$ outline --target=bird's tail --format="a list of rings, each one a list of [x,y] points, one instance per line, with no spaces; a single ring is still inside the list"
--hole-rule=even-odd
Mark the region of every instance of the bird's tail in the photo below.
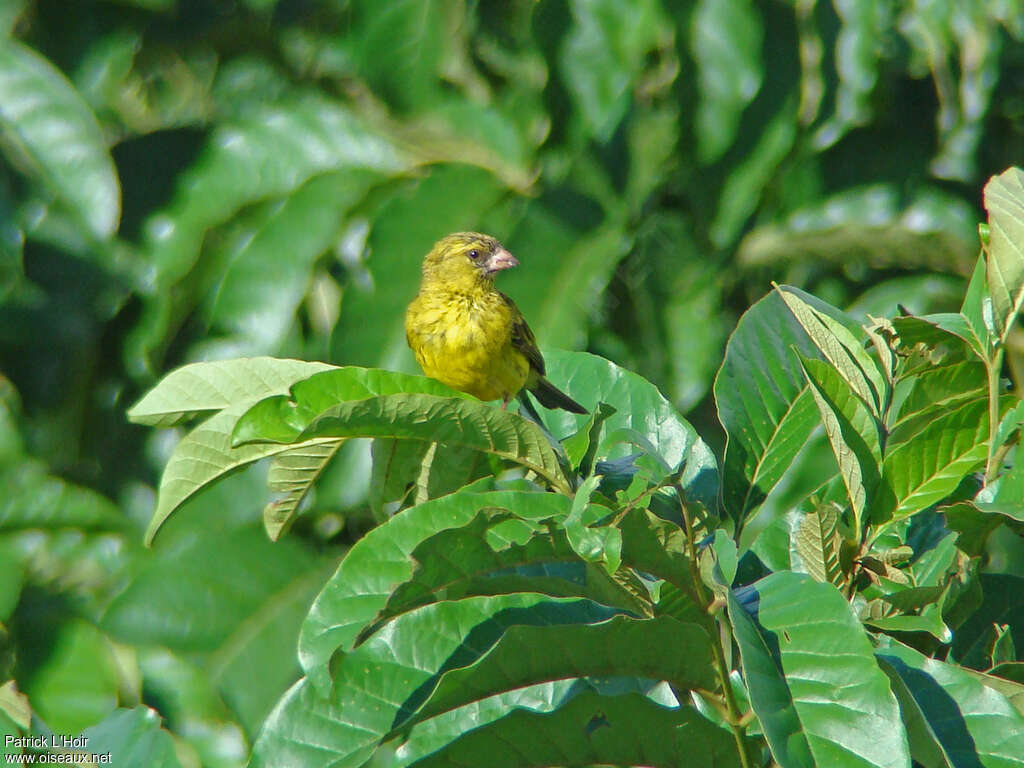
[[[564,393],[552,384],[544,376],[538,376],[537,381],[529,390],[536,398],[540,404],[549,409],[559,408],[571,412],[579,414],[587,414],[588,412],[584,407]]]

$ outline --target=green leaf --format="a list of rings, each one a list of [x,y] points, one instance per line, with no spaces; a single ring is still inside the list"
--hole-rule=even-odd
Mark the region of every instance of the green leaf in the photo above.
[[[58,626],[49,638],[47,653],[24,680],[24,693],[28,696],[37,715],[58,733],[78,734],[83,728],[99,722],[116,709],[120,679],[120,675],[112,646],[108,638],[92,624],[80,619],[73,619]]]
[[[646,0],[628,5],[612,0],[574,0],[571,4],[574,23],[564,42],[559,59],[563,82],[573,100],[588,134],[603,142],[609,139],[629,107],[634,82],[644,66],[646,55],[663,41],[661,32],[667,22],[658,3],[653,0]]]
[[[531,327],[545,345],[572,349],[586,346],[587,330],[594,308],[599,302],[619,262],[629,251],[630,243],[620,222],[612,222],[584,235],[574,237],[574,244],[562,255],[559,270],[545,288],[544,301],[539,311],[530,315]]]
[[[140,706],[133,709],[117,709],[98,724],[83,731],[81,735],[86,741],[86,749],[91,754],[117,756],[118,762],[127,765],[145,765],[154,768],[181,768],[171,734],[161,728],[161,718],[158,712],[145,706]]]
[[[906,735],[892,724],[899,722],[899,709],[884,675],[877,667],[869,641],[845,599],[832,585],[818,582],[803,574],[775,573],[746,588],[729,592],[729,612],[740,651],[752,706],[763,727],[774,758],[784,768],[821,765],[910,766]]]
[[[847,382],[836,369],[822,361],[801,357],[801,362],[816,403],[854,513],[853,523],[856,531],[861,531],[865,510],[873,501],[879,481],[882,458],[880,425],[861,398],[856,396]]]
[[[250,733],[254,733],[274,702],[298,676],[298,665],[292,662],[299,625],[314,594],[326,575],[323,562],[293,540],[271,543],[259,528],[252,525],[238,529],[210,532],[192,527],[188,536],[156,550],[107,609],[101,625],[117,639],[139,645],[157,645],[184,653],[202,654],[204,670]],[[260,675],[254,677],[252,669],[261,669]]]
[[[106,530],[121,531],[128,527],[128,521],[114,503],[95,491],[66,481],[47,472],[43,464],[30,460],[25,460],[6,469],[0,469],[0,484],[4,489],[3,498],[0,498],[0,532],[30,529],[54,530],[64,528],[83,530]]]
[[[20,16],[24,13],[27,0],[11,0],[0,9],[0,35],[6,37],[11,33]]]
[[[559,492],[569,493],[568,481],[562,472],[557,456],[544,433],[533,423],[520,416],[477,401],[459,398],[422,394],[395,394],[368,398],[364,400],[344,402],[330,408],[315,420],[299,437],[303,440],[352,437],[377,437],[410,439],[447,444],[472,449],[511,460],[535,472]]]
[[[981,590],[984,596],[983,602],[957,630],[950,654],[959,664],[977,669],[987,669],[990,661],[989,655],[995,636],[995,626],[1009,625],[1015,646],[1024,648],[1024,606],[1019,598],[1024,587],[1024,580],[1021,576],[1008,574],[983,573],[980,578]]]
[[[438,99],[446,57],[454,57],[463,42],[457,23],[459,17],[449,12],[449,6],[442,0],[397,0],[382,6],[369,0],[358,0],[354,4],[358,22],[347,37],[351,44],[353,61],[371,85],[406,108],[429,105]]]
[[[903,443],[890,443],[884,462],[882,477],[883,486],[892,492],[892,498],[880,499],[878,513],[881,520],[889,517],[904,518],[930,506],[952,493],[964,478],[983,464],[987,455],[988,425],[988,404],[986,399],[976,399],[963,404],[931,421],[927,426]]]
[[[778,288],[780,295],[813,342],[853,391],[876,416],[880,413],[889,399],[888,385],[882,372],[847,325],[852,323],[834,308],[796,289],[787,286]]]
[[[241,728],[236,722],[211,681],[198,664],[191,663],[163,648],[138,649],[138,662],[147,698],[160,703],[160,713],[196,752],[204,767],[215,768],[241,768],[248,753],[248,742]]]
[[[463,490],[457,493],[413,507],[375,528],[355,544],[316,598],[302,627],[299,643],[300,662],[310,682],[320,690],[325,690],[330,681],[326,664],[337,648],[346,653],[352,649],[360,632],[385,607],[392,592],[412,577],[414,565],[410,555],[422,542],[441,531],[467,525],[480,510],[486,508],[510,509],[520,518],[539,520],[568,514],[570,502],[567,496],[516,491],[478,492]]]
[[[977,260],[964,297],[960,312],[964,317],[974,337],[973,345],[983,359],[987,356],[992,342],[990,329],[985,319],[986,305],[992,310],[992,300],[988,293],[987,278],[987,261],[984,249]]]
[[[0,125],[13,150],[12,160],[75,211],[94,237],[108,239],[117,229],[120,216],[120,188],[116,170],[97,120],[71,84],[53,64],[17,40],[7,38],[0,47]]]
[[[817,581],[829,583],[841,589],[846,581],[840,559],[840,551],[842,539],[838,529],[839,512],[833,504],[822,504],[815,509],[800,514],[799,521],[793,531],[795,549],[807,573]]]
[[[443,530],[423,541],[410,554],[416,565],[409,580],[394,589],[385,607],[378,612],[371,627],[376,627],[402,613],[439,600],[516,592],[533,592],[559,597],[579,597],[639,615],[652,615],[650,596],[635,576],[630,579],[621,574],[602,573],[602,567],[582,560],[570,545],[567,535],[554,521],[523,520],[507,510],[491,508],[482,510],[465,526]]]
[[[727,0],[700,0],[694,11],[689,43],[697,69],[697,80],[700,97],[694,117],[698,159],[706,165],[718,160],[733,143],[744,109],[751,103],[761,87],[764,68],[761,59],[762,42],[764,34],[761,16],[749,0],[734,2]]]
[[[757,208],[765,188],[776,172],[779,165],[792,148],[797,136],[797,120],[795,102],[791,100],[765,125],[761,132],[757,143],[730,173],[722,189],[716,213],[710,227],[710,238],[717,248],[726,248],[735,242],[747,221]]]
[[[375,396],[405,393],[418,393],[435,395],[439,397],[468,397],[435,380],[424,377],[383,370],[347,366],[319,372],[295,382],[286,395],[269,396],[256,404],[239,419],[235,431],[237,442],[246,442],[259,440],[283,443],[295,442],[300,436],[319,416],[340,403],[367,399]]]
[[[598,622],[609,618],[617,612],[585,600],[552,598],[530,592],[490,597],[474,597],[428,605],[397,617],[348,654],[337,658],[332,665],[333,681],[328,699],[318,698],[308,682],[294,688],[269,717],[254,748],[252,765],[300,765],[329,763],[339,768],[360,766],[372,755],[377,744],[402,719],[405,704],[435,687],[438,678],[445,670],[470,665],[492,648],[509,628],[520,625],[556,625]],[[427,634],[433,639],[429,644],[421,641]]]
[[[735,580],[738,564],[738,549],[732,538],[723,530],[719,529],[715,533],[714,540],[712,546],[715,556],[715,563],[717,570],[718,581],[723,586],[731,586]]]
[[[917,344],[922,344],[934,353],[929,361],[933,364],[973,359],[977,354],[970,351],[973,335],[966,319],[958,313],[938,313],[919,317],[913,316],[904,316],[893,318],[891,323],[898,336],[900,345],[910,352]]]
[[[868,0],[864,2],[837,5],[836,10],[841,24],[835,47],[835,66],[839,81],[835,96],[835,112],[814,134],[814,145],[819,148],[829,147],[836,143],[849,129],[866,123],[871,115],[869,99],[878,77],[879,64],[884,50],[879,41],[892,25],[890,8],[886,3]]]
[[[575,433],[563,439],[562,443],[571,467],[578,471],[582,477],[587,477],[592,473],[597,450],[599,445],[604,422],[615,413],[616,409],[604,402],[598,402],[591,412],[585,424]]]
[[[667,617],[639,620],[621,615],[600,623],[564,625],[545,627],[522,625],[510,627],[488,653],[473,664],[446,672],[440,679],[437,686],[410,720],[398,723],[402,728],[487,697],[533,684],[575,677],[602,677],[628,676],[668,682],[676,690],[714,690],[716,686],[710,639],[704,628]],[[665,656],[665,648],[687,648],[687,653]]]
[[[521,701],[501,708],[502,719],[491,721],[492,716],[474,717],[475,711],[458,712],[459,722],[452,718],[420,743],[415,738],[399,749],[400,766],[415,764],[424,768],[489,765],[495,768],[522,768],[545,765],[642,765],[654,768],[673,768],[696,756],[709,765],[736,768],[741,765],[733,736],[686,706],[666,706],[640,694],[602,695],[586,689],[575,695]],[[482,727],[466,732],[465,722],[486,722]]]
[[[901,184],[875,184],[850,187],[822,199],[817,192],[780,222],[761,222],[741,240],[737,256],[741,265],[749,268],[786,269],[795,263],[818,267],[831,264],[837,269],[889,268],[903,270],[911,268],[934,270],[939,264],[956,271],[968,269],[976,246],[975,211],[964,199],[927,186],[909,197]],[[962,287],[932,273],[915,277],[893,278],[867,289],[865,296],[884,303],[871,314],[892,317],[901,302],[913,308],[914,303],[945,298],[941,306],[949,306],[961,296]]]
[[[294,192],[317,174],[335,171],[397,173],[409,169],[410,158],[386,137],[369,127],[366,122],[335,102],[309,96],[290,103],[263,105],[251,108],[242,118],[219,126],[199,160],[191,166],[170,206],[147,223],[149,257],[157,272],[157,287],[169,287],[193,267],[207,229],[228,219],[236,210],[252,202]]]
[[[987,396],[987,375],[984,364],[979,361],[970,360],[937,365],[922,370],[914,375],[911,388],[899,407],[897,421],[890,430],[898,435],[902,424],[906,424],[909,420],[926,423],[937,415],[936,409],[950,409],[966,400]]]
[[[615,574],[621,562],[622,537],[620,531],[613,526],[591,526],[602,518],[612,514],[612,510],[606,507],[590,504],[590,499],[601,481],[600,475],[593,475],[585,480],[576,491],[570,511],[563,524],[568,540],[573,550],[586,562],[601,562],[611,576]]]
[[[426,483],[419,484],[422,474],[426,472],[429,483],[430,470],[438,448],[436,443],[383,438],[374,439],[371,447],[372,467],[369,492],[369,504],[376,520],[384,520],[388,515],[384,508],[385,504],[398,502],[400,506],[407,506],[403,502],[407,500],[413,487],[417,485],[417,496],[413,503],[424,501],[431,497],[425,493]],[[424,499],[417,498],[421,486],[424,490]],[[478,456],[475,451],[467,451],[469,455]]]
[[[169,373],[127,412],[132,422],[158,427],[169,427],[191,418],[202,416],[245,402],[251,402],[287,391],[295,382],[335,367],[324,363],[261,357],[187,364]]]
[[[17,690],[17,686],[14,680],[9,680],[0,686],[0,727],[12,735],[20,735],[16,729],[27,730],[31,727],[31,710],[27,698]],[[11,754],[9,745],[5,739],[3,755]]]
[[[273,103],[247,104],[238,116],[218,125],[200,158],[182,176],[171,204],[147,219],[144,229],[144,254],[152,272],[149,278],[151,292],[142,318],[128,340],[128,364],[138,373],[148,372],[151,353],[168,342],[167,336],[196,299],[190,286],[171,292],[196,266],[206,234],[249,204],[293,193],[318,174],[340,172],[354,174],[364,181],[366,170],[390,176],[407,171],[416,162],[387,135],[336,102],[308,95]]]
[[[652,445],[661,461],[674,471],[682,468],[681,483],[688,499],[699,502],[711,510],[716,506],[719,488],[717,464],[713,454],[694,429],[663,396],[655,386],[641,377],[602,358],[587,353],[546,350],[545,354],[549,379],[588,408],[604,402],[616,410],[604,423],[605,444],[608,436],[622,429],[632,430]],[[545,413],[546,426],[555,436],[575,433],[584,422],[582,417],[560,410]],[[620,443],[616,445],[603,444],[596,455],[600,460],[620,458],[635,452],[630,445]]]
[[[362,199],[370,186],[381,177],[370,170],[322,174],[315,177],[286,197],[264,206],[235,227],[221,248],[206,257],[225,265],[206,313],[213,330],[230,333],[232,344],[246,351],[272,350],[279,347],[294,319],[296,310],[303,299],[313,264],[334,242],[347,210]]]
[[[989,214],[990,241],[987,251],[987,283],[992,300],[997,336],[1001,342],[1005,341],[1024,300],[1024,222],[1024,172],[1014,167],[991,179],[985,188],[984,197],[985,207]]]
[[[241,415],[249,409],[252,401],[243,401],[218,413],[199,425],[178,442],[164,469],[158,490],[157,505],[146,531],[145,540],[147,546],[152,544],[154,537],[168,517],[194,494],[230,473],[256,461],[295,450],[297,446],[272,443],[247,444],[236,448],[232,444],[232,432]],[[303,442],[303,449],[313,445],[336,444],[336,439],[313,439]]]
[[[1024,766],[1024,717],[1001,695],[956,666],[926,657],[908,647],[883,637],[883,644],[874,652],[887,675],[902,682],[934,739],[933,750],[942,752],[948,759],[950,765]]]
[[[306,496],[313,484],[344,442],[340,440],[320,443],[309,443],[278,454],[273,457],[268,474],[268,487],[277,497],[266,505],[263,512],[264,526],[270,539],[274,541],[278,540],[296,514],[299,505]]]
[[[884,631],[905,633],[926,632],[931,635],[941,643],[947,644],[952,640],[953,634],[947,625],[943,622],[940,611],[934,609],[924,611],[920,614],[898,615],[879,619],[868,618],[864,619],[865,624]]]
[[[728,434],[724,465],[723,503],[735,520],[744,521],[780,480],[818,422],[819,416],[798,360],[790,352],[791,346],[809,358],[819,358],[819,352],[785,304],[779,292],[775,290],[759,301],[742,316],[727,345],[725,357],[713,386],[719,418]]]

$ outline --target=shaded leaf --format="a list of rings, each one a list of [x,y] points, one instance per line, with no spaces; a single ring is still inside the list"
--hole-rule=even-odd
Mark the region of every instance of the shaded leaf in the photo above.
[[[274,350],[280,345],[294,319],[296,309],[304,297],[312,265],[334,242],[347,210],[360,200],[379,175],[369,171],[350,171],[316,176],[287,197],[264,207],[235,227],[221,251],[206,256],[224,264],[223,272],[214,290],[206,313],[213,330],[230,333],[232,343],[244,350]]]
[[[898,676],[913,699],[939,747],[947,755],[951,765],[1015,766],[1024,764],[1024,717],[1001,695],[956,666],[926,657],[906,646],[887,639],[875,652],[884,670],[890,677]]]
[[[264,526],[271,540],[276,541],[294,517],[299,506],[324,468],[341,446],[342,440],[319,443],[309,443],[278,454],[273,458],[268,474],[268,487],[278,497],[268,503],[263,512]]]
[[[509,713],[499,720],[467,733],[464,726],[458,729],[449,724],[446,738],[432,740],[432,744],[446,743],[446,747],[433,754],[433,749],[410,745],[399,750],[403,766],[418,758],[416,765],[425,767],[491,765],[497,768],[523,768],[541,765],[642,765],[654,768],[670,768],[695,755],[713,765],[728,768],[740,765],[733,737],[725,730],[717,727],[686,706],[667,707],[639,694],[607,695],[583,692],[567,700],[561,699],[544,708],[525,704],[505,708]],[[496,753],[493,744],[503,744],[503,749]]]
[[[798,525],[794,528],[795,548],[807,573],[817,581],[830,583],[841,589],[846,579],[840,561],[840,549],[842,540],[838,530],[839,512],[832,504],[823,504],[813,510],[801,514]]]
[[[710,234],[713,243],[720,248],[725,248],[737,239],[748,219],[756,209],[766,186],[775,174],[779,165],[792,148],[797,136],[797,119],[794,102],[790,101],[767,123],[761,132],[757,143],[740,163],[732,170],[723,187],[714,219],[711,223]]]
[[[316,598],[302,627],[299,644],[299,657],[310,683],[324,691],[331,681],[326,664],[337,648],[346,653],[351,651],[361,630],[372,621],[386,605],[393,590],[413,576],[414,564],[410,554],[425,540],[441,531],[467,525],[480,510],[486,508],[510,509],[521,518],[540,520],[568,513],[570,502],[567,496],[514,491],[478,492],[463,489],[457,493],[413,507],[372,530],[355,544]]]
[[[604,622],[584,625],[559,625],[548,627],[522,625],[511,627],[488,654],[472,665],[447,672],[410,722],[415,723],[486,697],[532,684],[575,677],[601,677],[629,676],[669,682],[677,690],[714,690],[716,684],[709,636],[703,628],[666,617],[642,620],[617,616]],[[686,654],[664,654],[666,648],[687,648]]]
[[[403,717],[403,707],[433,689],[444,670],[469,665],[492,648],[509,628],[519,625],[555,625],[598,622],[609,618],[616,612],[584,600],[552,598],[528,592],[490,597],[474,597],[431,604],[399,616],[345,656],[339,656],[332,665],[333,681],[328,699],[318,697],[308,681],[291,690],[270,715],[253,750],[252,765],[323,765],[326,760],[338,768],[361,766],[374,751],[377,744]],[[421,642],[426,633],[434,639],[429,643]]]

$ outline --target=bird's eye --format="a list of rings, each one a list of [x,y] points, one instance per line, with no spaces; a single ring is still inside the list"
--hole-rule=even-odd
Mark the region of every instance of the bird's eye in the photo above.
[[[468,255],[471,260],[475,260],[479,259],[480,255],[479,251],[475,249],[468,251]]]

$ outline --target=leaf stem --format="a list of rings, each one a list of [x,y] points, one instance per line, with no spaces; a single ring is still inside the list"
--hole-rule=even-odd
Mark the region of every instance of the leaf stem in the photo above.
[[[725,660],[725,650],[723,646],[723,632],[715,631],[711,645],[713,660],[722,690],[728,712],[727,720],[734,737],[742,768],[753,768],[754,764],[748,753],[745,737],[745,727],[742,723],[744,715],[740,710],[733,691],[729,675],[730,671]],[[689,567],[695,591],[703,609],[707,611],[714,601],[714,597],[709,597],[699,571],[696,544],[694,537],[692,516],[684,499],[682,488],[677,485],[676,489],[678,494],[687,540]],[[732,637],[731,626],[724,612],[718,611],[714,619],[728,631],[727,636]]]
[[[986,361],[988,378],[989,418],[989,435],[985,479],[986,484],[992,482],[998,474],[1001,455],[999,448],[995,443],[1000,420],[999,415],[1000,381],[1005,348],[1000,344],[996,348],[991,359]]]

